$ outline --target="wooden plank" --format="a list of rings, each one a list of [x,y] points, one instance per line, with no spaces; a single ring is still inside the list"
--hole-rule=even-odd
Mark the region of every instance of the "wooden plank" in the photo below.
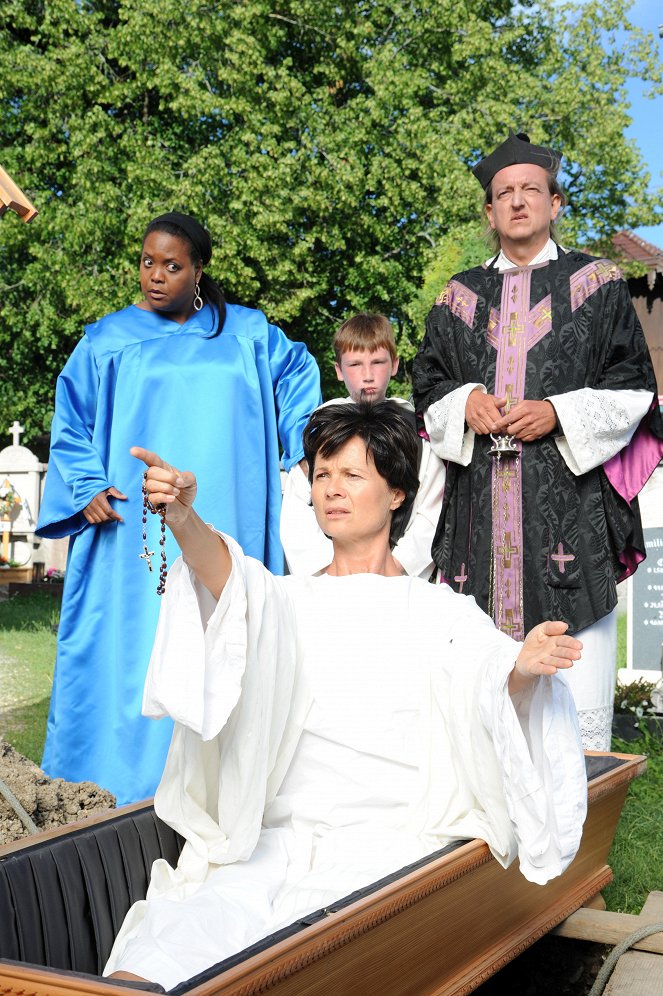
[[[551,932],[559,936],[614,945],[619,943],[645,923],[638,915],[620,913],[583,907],[572,914]],[[663,954],[663,936],[653,935],[636,944],[639,949]]]
[[[660,996],[663,991],[663,957],[659,955],[633,951],[629,951],[621,956],[604,990],[604,996]]]
[[[639,915],[626,914],[585,907],[577,910],[557,927],[552,932],[559,936],[614,945],[618,944],[642,926],[663,921],[663,892],[651,893],[651,903],[648,899]],[[633,949],[663,955],[663,932],[642,939],[632,945]]]
[[[663,891],[653,891],[650,892],[640,913],[640,918],[646,918],[646,922],[650,923],[659,922],[663,922]]]
[[[6,210],[11,209],[26,222],[32,221],[38,212],[32,203],[4,169],[0,165],[0,217],[4,214]]]

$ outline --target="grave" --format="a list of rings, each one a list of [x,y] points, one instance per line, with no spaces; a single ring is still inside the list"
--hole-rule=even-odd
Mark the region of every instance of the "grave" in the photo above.
[[[660,679],[663,668],[663,466],[659,466],[645,486],[640,496],[640,504],[647,557],[627,583],[627,667],[619,670],[620,683],[627,684],[639,678],[655,682]]]
[[[10,562],[13,566],[0,567],[0,585],[12,582],[31,582],[35,565],[40,563],[43,571],[43,553],[40,539],[35,535],[42,487],[46,467],[30,449],[20,444],[20,437],[25,429],[15,420],[9,432],[12,436],[12,444],[0,451],[0,553],[4,564]]]

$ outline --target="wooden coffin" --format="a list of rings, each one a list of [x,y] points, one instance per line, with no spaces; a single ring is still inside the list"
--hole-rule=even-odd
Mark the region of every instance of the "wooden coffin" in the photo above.
[[[606,862],[630,780],[644,771],[647,760],[640,755],[588,754],[589,812],[579,853],[565,874],[543,887],[526,882],[515,864],[505,871],[492,857],[484,841],[459,842],[291,926],[170,991],[176,995],[205,996],[273,993],[282,996],[337,993],[385,996],[468,993],[601,890],[613,877]],[[99,975],[129,904],[144,895],[152,860],[161,855],[175,863],[182,841],[156,817],[150,804],[142,804],[0,848],[0,993],[9,996],[62,996],[66,994],[125,994],[136,991],[136,985],[102,980]]]

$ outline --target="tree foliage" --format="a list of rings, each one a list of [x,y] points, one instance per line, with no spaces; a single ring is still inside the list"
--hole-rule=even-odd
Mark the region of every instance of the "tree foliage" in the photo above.
[[[636,145],[623,137],[629,120],[624,81],[632,73],[660,87],[662,76],[653,38],[632,33],[628,45],[616,48],[614,34],[626,24],[627,0],[586,0],[580,5],[549,0],[445,0],[383,3],[378,0],[169,0],[4,0],[0,14],[0,161],[38,206],[41,215],[28,227],[7,216],[0,225],[0,424],[20,418],[33,439],[48,427],[55,376],[87,322],[137,299],[137,261],[143,228],[154,214],[175,208],[192,212],[210,228],[215,247],[211,270],[232,300],[261,308],[293,337],[306,340],[327,374],[331,373],[329,342],[337,323],[356,309],[379,310],[394,318],[406,357],[422,334],[421,319],[438,290],[431,282],[448,274],[447,262],[468,256],[463,246],[478,217],[482,193],[467,168],[514,128],[563,150],[570,200],[564,235],[566,242],[606,239],[616,229],[652,223],[663,199],[646,192],[648,180]]]

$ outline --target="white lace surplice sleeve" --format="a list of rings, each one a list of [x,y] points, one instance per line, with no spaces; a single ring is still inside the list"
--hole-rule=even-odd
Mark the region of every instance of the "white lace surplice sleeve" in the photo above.
[[[579,390],[547,398],[555,408],[559,424],[564,434],[555,440],[560,453],[574,475],[581,475],[606,462],[629,443],[639,423],[649,409],[653,394],[645,390],[613,390],[584,388]]]
[[[465,425],[465,409],[468,396],[477,387],[484,393],[488,392],[482,384],[469,383],[455,389],[441,399],[431,404],[424,414],[424,422],[434,452],[443,460],[449,460],[467,467],[472,460],[475,432]]]
[[[452,705],[445,710],[454,748],[454,763],[460,766],[475,802],[466,819],[467,829],[487,841],[496,859],[507,866],[517,854],[523,876],[539,885],[562,873],[574,857],[580,842],[587,803],[585,766],[572,696],[564,680],[556,676],[536,678],[531,689],[514,701],[508,693],[508,679],[521,645],[495,629],[490,619],[475,606],[474,600],[448,592],[451,597],[464,599],[465,605],[456,602],[451,615],[457,619],[448,648],[452,665],[445,697]]]
[[[171,569],[145,688],[144,710],[149,716],[172,715],[176,723],[166,765],[154,802],[158,815],[187,839],[175,875],[165,866],[153,871],[151,893],[183,881],[202,881],[209,864],[229,863],[250,856],[258,837],[265,804],[275,793],[289,763],[300,732],[307,705],[306,694],[297,678],[296,639],[292,609],[282,584],[258,562],[245,556],[234,541],[225,536],[233,559],[231,576],[217,605],[181,559]]]

